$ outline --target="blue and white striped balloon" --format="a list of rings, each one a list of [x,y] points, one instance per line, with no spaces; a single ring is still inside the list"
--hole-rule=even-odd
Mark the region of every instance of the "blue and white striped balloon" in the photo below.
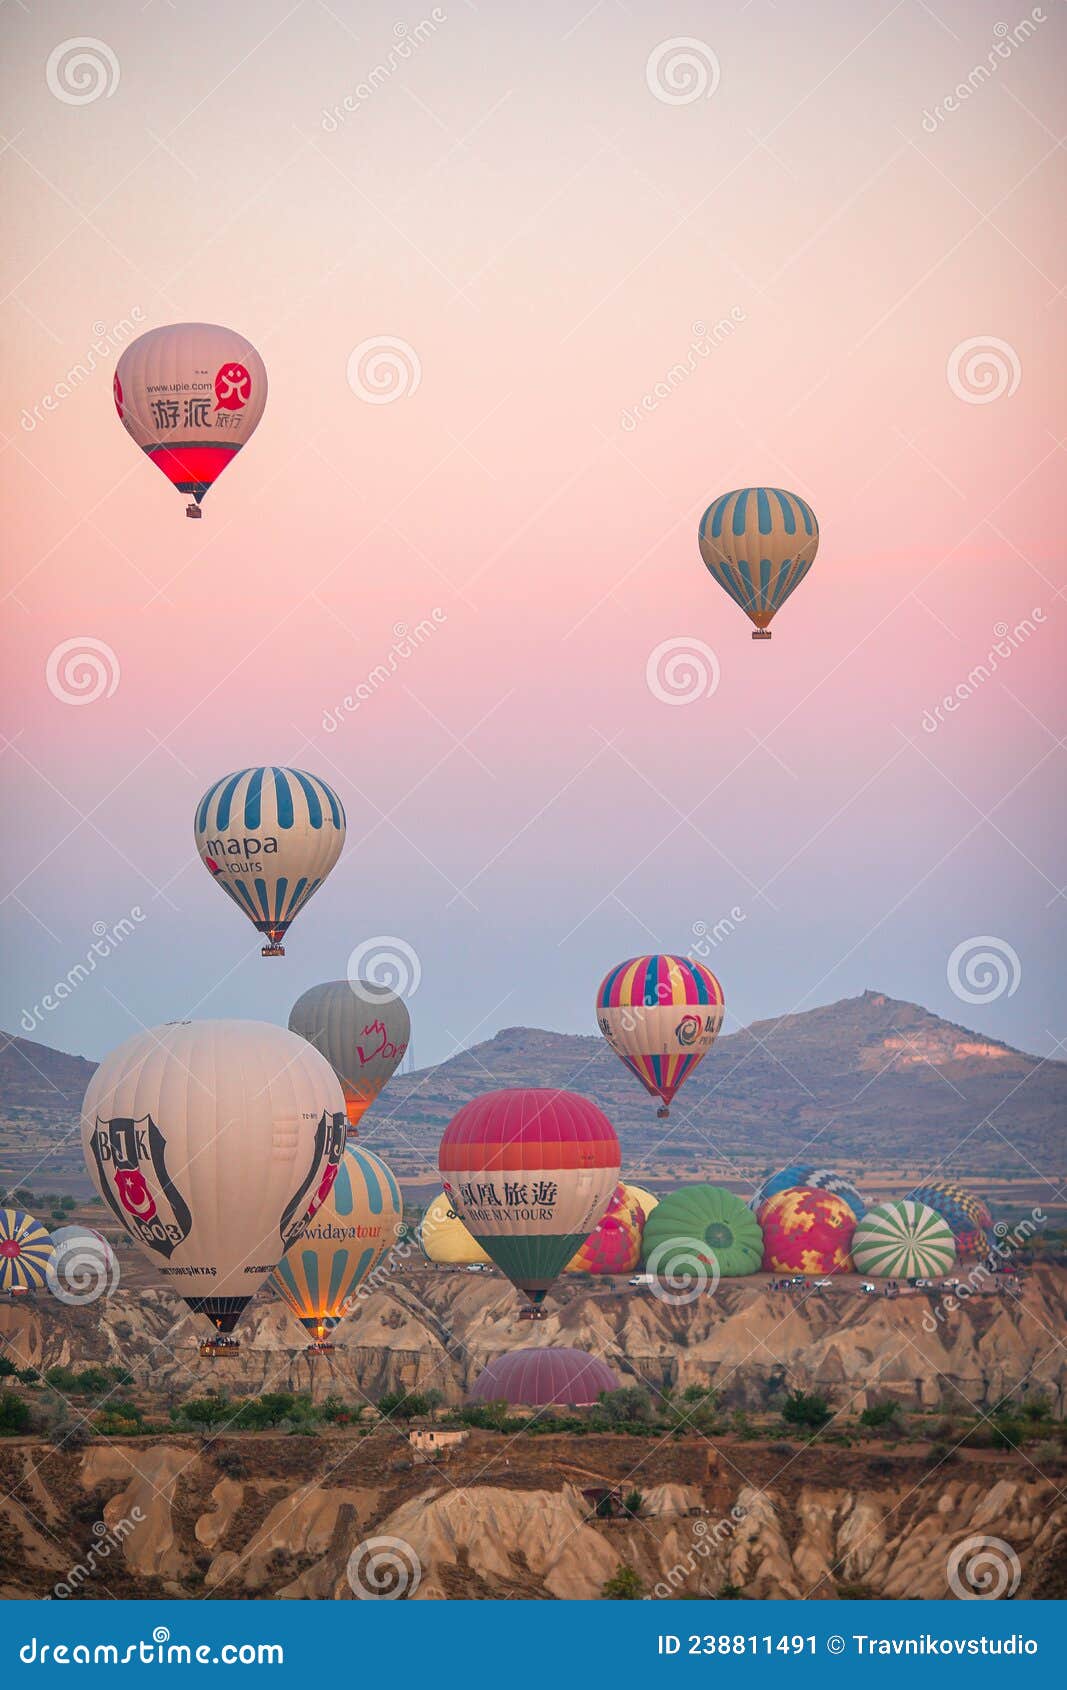
[[[754,638],[769,638],[768,625],[780,607],[801,582],[814,561],[819,541],[818,523],[809,505],[795,494],[775,488],[755,487],[736,490],[718,497],[703,514],[699,529],[699,547],[704,563],[717,582],[755,624]]]
[[[289,926],[335,865],[345,840],[345,814],[339,799],[321,779],[296,769],[266,766],[245,768],[217,780],[202,797],[195,813],[194,834],[198,854],[218,883],[269,942],[263,949],[263,955],[284,955],[281,941]]]
[[[331,1191],[276,1268],[269,1283],[305,1329],[321,1340],[348,1313],[361,1285],[395,1242],[404,1209],[397,1182],[386,1164],[362,1147],[351,1143],[346,1147]]]

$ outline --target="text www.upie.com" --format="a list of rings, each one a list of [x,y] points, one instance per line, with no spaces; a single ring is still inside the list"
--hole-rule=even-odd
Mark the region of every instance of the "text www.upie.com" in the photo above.
[[[19,1662],[28,1665],[57,1665],[120,1666],[129,1664],[144,1665],[284,1665],[284,1648],[279,1643],[173,1643],[168,1628],[161,1626],[154,1628],[151,1638],[125,1644],[111,1643],[46,1643],[33,1637],[20,1647]]]

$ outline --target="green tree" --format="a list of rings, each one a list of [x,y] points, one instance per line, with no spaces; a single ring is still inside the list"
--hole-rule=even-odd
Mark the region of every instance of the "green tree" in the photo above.
[[[0,1392],[0,1435],[14,1435],[28,1431],[31,1423],[30,1409],[23,1399],[12,1391]]]
[[[642,1582],[635,1569],[623,1563],[619,1563],[615,1571],[602,1585],[601,1593],[602,1599],[615,1600],[641,1600],[645,1591]]]
[[[781,1413],[783,1419],[787,1424],[817,1430],[823,1426],[833,1417],[827,1399],[818,1393],[806,1393],[800,1390],[791,1391],[782,1406]]]

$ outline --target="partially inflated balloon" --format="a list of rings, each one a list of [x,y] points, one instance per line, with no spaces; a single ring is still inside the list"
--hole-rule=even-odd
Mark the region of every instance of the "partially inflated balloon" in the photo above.
[[[699,547],[704,563],[717,582],[742,609],[757,628],[752,638],[769,638],[768,625],[780,607],[802,581],[813,563],[819,543],[819,528],[812,509],[796,495],[773,488],[757,487],[735,490],[717,498],[704,513],[699,526]]]
[[[639,1206],[644,1214],[644,1221],[646,1224],[654,1209],[658,1206],[659,1199],[643,1188],[628,1182],[624,1182],[624,1187],[631,1207]]]
[[[866,1203],[855,1185],[845,1176],[832,1169],[808,1164],[791,1164],[765,1179],[747,1205],[758,1218],[764,1204],[781,1191],[800,1187],[827,1190],[842,1198],[848,1205],[857,1221],[861,1221],[866,1211]]]
[[[910,1198],[935,1210],[948,1224],[953,1234],[957,1253],[960,1258],[973,1256],[983,1258],[991,1252],[994,1240],[992,1214],[983,1199],[952,1183],[939,1182],[917,1186],[908,1194]]]
[[[259,1022],[226,1020],[173,1023],[136,1035],[104,1059],[87,1088],[81,1115],[85,1161],[95,1186],[123,1227],[173,1289],[224,1332],[231,1331],[248,1301],[329,1194],[343,1150],[346,1125],[341,1089],[328,1064],[311,1046],[287,1030]]]
[[[445,1130],[438,1159],[446,1195],[476,1240],[533,1305],[540,1304],[551,1285],[606,1211],[617,1184],[620,1168],[620,1145],[610,1121],[591,1101],[573,1092],[551,1089],[515,1089],[487,1093],[462,1107]]]
[[[484,1265],[490,1263],[490,1257],[475,1240],[454,1209],[448,1196],[442,1193],[434,1200],[426,1211],[420,1228],[419,1239],[423,1250],[428,1259],[435,1264],[453,1266]]]
[[[573,1258],[566,1265],[566,1272],[607,1275],[632,1272],[640,1260],[644,1210],[630,1200],[628,1187],[619,1182],[606,1211]]]
[[[761,1208],[758,1220],[763,1232],[764,1254],[763,1266],[766,1271],[818,1275],[849,1271],[851,1264],[850,1249],[856,1226],[855,1215],[845,1199],[831,1192],[812,1188],[796,1188],[781,1191],[767,1200]]]
[[[678,1188],[660,1201],[644,1229],[642,1252],[647,1268],[665,1277],[699,1274],[710,1267],[721,1278],[750,1275],[760,1270],[763,1251],[763,1231],[741,1198],[726,1190],[706,1183]]]
[[[342,980],[314,986],[298,999],[288,1017],[290,1029],[311,1042],[329,1062],[342,1084],[350,1126],[355,1128],[364,1112],[384,1088],[404,1056],[410,1037],[410,1016],[400,996],[362,980]]]
[[[857,1273],[878,1277],[935,1277],[946,1272],[953,1266],[956,1256],[955,1242],[949,1225],[934,1209],[912,1200],[880,1202],[869,1209],[856,1229],[852,1242],[853,1263]]]
[[[19,1293],[40,1289],[46,1282],[47,1267],[53,1255],[53,1241],[44,1226],[32,1216],[20,1210],[0,1207],[0,1292]]]
[[[197,852],[217,883],[269,942],[262,952],[264,956],[284,955],[281,941],[289,926],[332,870],[344,844],[346,825],[344,811],[339,799],[321,779],[290,767],[263,766],[242,769],[215,781],[199,801],[193,825]]]
[[[395,1178],[385,1163],[362,1147],[350,1144],[345,1150],[332,1188],[298,1239],[291,1246],[271,1276],[270,1286],[287,1304],[302,1326],[321,1341],[349,1311],[360,1287],[395,1242],[404,1209]]]
[[[710,1049],[720,1029],[724,1012],[723,991],[716,977],[702,963],[669,954],[642,956],[617,965],[604,978],[597,994],[596,1011],[601,1032],[618,1055],[652,1095],[662,1098],[660,1116],[665,1118],[674,1095]]]
[[[113,387],[116,411],[128,433],[179,491],[193,498],[186,514],[199,516],[202,498],[253,434],[264,411],[267,389],[266,371],[257,350],[240,334],[215,324],[171,324],[146,332],[124,350],[116,368]]]

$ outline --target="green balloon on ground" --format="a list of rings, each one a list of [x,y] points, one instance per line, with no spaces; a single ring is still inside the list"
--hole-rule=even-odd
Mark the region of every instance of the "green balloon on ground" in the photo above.
[[[722,1277],[734,1277],[758,1272],[762,1264],[763,1236],[760,1225],[743,1200],[727,1190],[706,1183],[680,1188],[660,1201],[646,1223],[642,1244],[644,1262],[660,1273],[692,1273],[715,1266]]]
[[[954,1264],[956,1256],[955,1242],[949,1223],[931,1207],[912,1200],[882,1202],[870,1208],[854,1233],[851,1248],[856,1272],[874,1277],[932,1278],[949,1270]]]

